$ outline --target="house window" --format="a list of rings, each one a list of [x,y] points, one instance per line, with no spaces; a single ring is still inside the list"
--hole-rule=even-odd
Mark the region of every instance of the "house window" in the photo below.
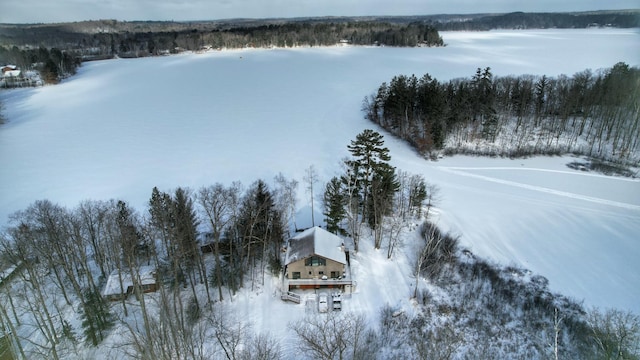
[[[338,271],[331,271],[331,278],[335,278],[334,279],[339,277],[340,276]]]
[[[318,256],[312,256],[306,259],[305,260],[305,266],[326,266],[326,259],[323,258]]]
[[[293,272],[292,274],[292,278],[295,279],[300,279],[301,275],[300,277],[300,272]]]

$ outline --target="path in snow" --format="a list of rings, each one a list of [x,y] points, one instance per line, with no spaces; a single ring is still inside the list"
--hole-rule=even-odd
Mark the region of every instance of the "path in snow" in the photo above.
[[[481,168],[442,167],[437,167],[441,170],[463,176],[506,185],[518,187],[529,190],[542,192],[559,196],[587,201],[605,205],[640,211],[640,205],[636,205],[615,201],[583,195],[553,189],[544,187],[526,184],[487,176],[465,172],[460,170],[509,170],[513,171],[513,168],[499,168],[495,167]],[[528,168],[530,169],[516,169],[521,170],[546,172],[563,173],[572,173],[568,172],[554,170],[534,169]],[[584,174],[573,174],[577,175],[582,175]]]

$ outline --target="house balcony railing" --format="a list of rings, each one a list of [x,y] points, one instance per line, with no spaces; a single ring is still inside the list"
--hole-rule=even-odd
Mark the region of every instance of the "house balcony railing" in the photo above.
[[[310,286],[325,287],[339,287],[354,284],[353,280],[349,278],[335,279],[329,279],[331,278],[325,280],[321,279],[285,279],[285,282],[288,287],[298,286],[302,286],[306,287]]]

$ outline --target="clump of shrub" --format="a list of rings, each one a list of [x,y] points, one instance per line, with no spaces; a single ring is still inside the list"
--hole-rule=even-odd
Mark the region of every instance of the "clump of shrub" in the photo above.
[[[608,353],[610,346],[606,344],[605,333],[611,332],[612,325],[602,325],[600,318],[589,315],[580,302],[550,291],[548,279],[516,266],[504,266],[476,256],[469,250],[460,247],[458,238],[442,232],[433,224],[425,223],[420,231],[425,243],[417,267],[421,276],[428,280],[431,286],[416,291],[416,302],[421,308],[420,319],[410,319],[415,355],[433,354],[432,349],[424,346],[426,342],[440,339],[448,344],[446,358],[456,353],[482,356],[490,354],[528,358],[552,358],[556,352],[563,358],[583,358],[597,352]],[[407,320],[391,319],[390,309],[381,316],[384,321],[381,326],[393,325],[395,334],[404,326]],[[625,329],[639,337],[640,329],[637,319],[627,317]],[[472,342],[463,348],[458,346],[460,339],[455,332],[465,328],[465,342]],[[627,344],[623,346],[625,354],[636,354],[638,350]],[[520,345],[515,349],[510,348],[516,343]],[[610,315],[611,323],[615,317]],[[592,318],[591,324],[586,320]],[[434,295],[439,293],[445,296]]]
[[[637,174],[627,167],[623,165],[605,161],[599,160],[589,160],[587,161],[574,161],[567,164],[567,168],[568,167],[575,170],[588,171],[594,171],[606,175],[615,176],[619,176],[635,178],[637,177]]]

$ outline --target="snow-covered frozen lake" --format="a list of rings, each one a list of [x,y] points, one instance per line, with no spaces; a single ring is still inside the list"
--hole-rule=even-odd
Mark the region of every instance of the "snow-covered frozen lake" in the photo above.
[[[181,185],[193,188],[218,182],[270,180],[279,172],[301,181],[306,168],[314,164],[324,182],[339,171],[340,159],[347,155],[346,145],[363,129],[373,127],[359,112],[362,99],[397,74],[430,74],[440,80],[472,76],[478,67],[490,67],[495,75],[522,74],[570,75],[588,68],[595,70],[623,61],[634,66],[640,65],[640,33],[638,29],[592,29],[442,33],[446,48],[384,48],[346,47],[299,49],[240,50],[127,60],[112,60],[84,64],[78,75],[56,86],[0,92],[8,122],[0,127],[0,224],[7,224],[9,214],[43,198],[71,207],[84,199],[125,199],[143,212],[154,185],[167,191]],[[640,182],[577,172],[565,167],[571,158],[540,158],[517,160],[456,157],[430,163],[422,159],[404,144],[387,137],[395,167],[423,175],[442,189],[438,224],[462,236],[462,243],[476,253],[507,264],[518,264],[549,278],[551,288],[596,306],[630,309],[640,314]]]

